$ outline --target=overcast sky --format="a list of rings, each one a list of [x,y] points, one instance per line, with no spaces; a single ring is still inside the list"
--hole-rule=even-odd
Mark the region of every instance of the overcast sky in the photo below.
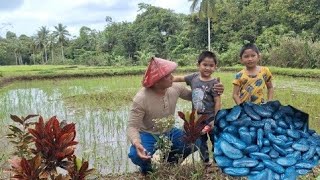
[[[114,22],[120,22],[125,21],[132,22],[138,13],[138,3],[142,2],[165,8],[169,8],[173,10],[177,13],[182,13],[189,14],[190,6],[190,2],[187,0],[0,0],[0,36],[5,37],[6,31],[8,30],[14,32],[18,35],[25,34],[29,36],[36,34],[37,30],[39,30],[41,26],[47,26],[52,31],[57,24],[60,23],[67,26],[67,30],[74,36],[79,36],[79,29],[84,26],[101,31],[106,24],[105,19],[106,16],[110,16]]]

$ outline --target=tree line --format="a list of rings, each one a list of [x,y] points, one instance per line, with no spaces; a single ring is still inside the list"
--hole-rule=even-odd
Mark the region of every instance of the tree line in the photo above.
[[[50,32],[48,28],[43,26],[32,36],[20,35],[19,37],[13,32],[8,31],[5,37],[0,37],[0,65],[41,64],[73,64],[119,66],[124,65],[145,65],[151,56],[156,56],[173,60],[182,65],[192,65],[200,52],[211,46],[211,50],[218,54],[220,66],[231,66],[239,63],[239,50],[248,37],[255,37],[255,41],[263,55],[262,63],[279,67],[320,68],[320,5],[319,0],[309,0],[303,1],[295,0],[194,0],[191,8],[193,13],[187,15],[176,13],[171,10],[158,7],[143,3],[139,3],[139,13],[133,22],[113,22],[111,17],[105,17],[106,23],[105,29],[101,32],[84,26],[80,28],[79,37],[71,37],[65,25],[59,24],[54,27],[54,31]]]

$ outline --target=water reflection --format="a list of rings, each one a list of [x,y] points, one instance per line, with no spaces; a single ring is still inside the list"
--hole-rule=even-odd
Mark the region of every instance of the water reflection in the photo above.
[[[41,89],[37,88],[28,88],[26,89],[14,89],[7,92],[0,96],[1,106],[1,110],[7,114],[27,115],[28,114],[40,114],[45,117],[56,115],[61,118],[67,118],[67,113],[65,109],[63,101],[60,100],[61,96],[58,89],[55,89],[50,95],[45,91]]]

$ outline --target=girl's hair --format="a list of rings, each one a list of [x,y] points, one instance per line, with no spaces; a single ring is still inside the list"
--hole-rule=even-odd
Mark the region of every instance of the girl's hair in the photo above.
[[[248,43],[246,44],[241,48],[240,53],[240,58],[241,58],[245,50],[250,49],[251,49],[257,53],[258,55],[260,52],[257,46],[253,43]]]
[[[211,58],[213,59],[215,64],[217,64],[217,58],[215,54],[213,52],[209,51],[204,51],[199,55],[198,60],[198,64],[199,64],[206,58]]]

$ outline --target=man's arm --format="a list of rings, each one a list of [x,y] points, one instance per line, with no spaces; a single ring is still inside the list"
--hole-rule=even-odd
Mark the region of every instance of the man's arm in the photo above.
[[[190,90],[184,86],[180,84],[176,84],[176,85],[178,89],[177,88],[179,95],[179,97],[185,100],[191,101],[192,97],[192,95],[191,90]]]
[[[173,82],[185,82],[185,77],[183,76],[174,76],[173,78]]]
[[[236,104],[239,105],[241,103],[240,94],[240,87],[236,85],[234,85],[233,92],[233,98]]]
[[[213,91],[219,95],[223,94],[224,90],[224,86],[223,85],[220,81],[220,80],[219,76],[217,79],[218,83],[214,84],[213,89]]]
[[[144,110],[138,103],[134,102],[133,103],[130,110],[128,123],[127,128],[127,134],[128,138],[133,145],[136,143],[140,143],[141,141],[139,132],[142,125],[142,122],[145,112]]]
[[[130,111],[129,119],[127,129],[127,134],[128,138],[131,142],[133,146],[135,146],[137,153],[137,154],[141,159],[146,160],[151,159],[151,157],[146,151],[141,142],[141,140],[139,132],[145,112],[143,108],[137,103],[133,102],[133,104]]]

